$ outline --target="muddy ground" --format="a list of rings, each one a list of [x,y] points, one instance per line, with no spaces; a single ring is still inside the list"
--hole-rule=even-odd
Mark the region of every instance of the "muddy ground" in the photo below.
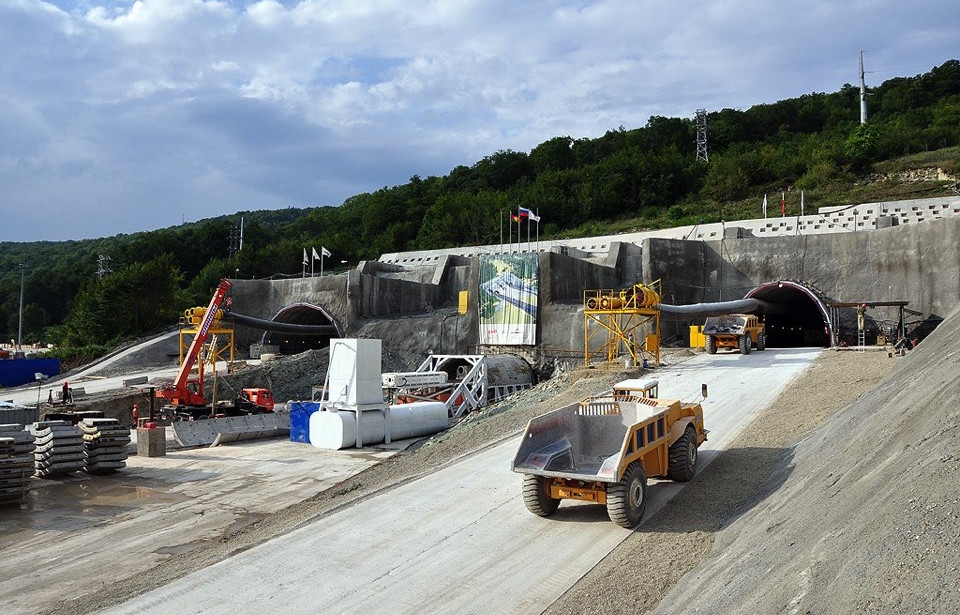
[[[792,446],[827,417],[875,386],[897,359],[889,359],[886,353],[826,352],[737,438],[729,450],[722,453],[658,514],[648,519],[621,545],[546,611],[551,614],[582,613],[641,613],[651,611],[687,571],[692,569],[711,552],[716,532],[751,508],[774,469],[790,462]],[[118,603],[280,535],[359,500],[403,484],[499,442],[521,430],[531,417],[608,389],[613,382],[638,374],[598,369],[580,369],[566,373],[527,392],[521,393],[470,417],[452,429],[355,476],[318,495],[244,527],[233,527],[222,535],[195,546],[191,551],[172,556],[147,576],[124,578],[122,574],[106,582],[95,595],[64,601],[45,612],[49,614],[82,614]],[[677,351],[664,356],[667,364],[683,361],[690,351]]]

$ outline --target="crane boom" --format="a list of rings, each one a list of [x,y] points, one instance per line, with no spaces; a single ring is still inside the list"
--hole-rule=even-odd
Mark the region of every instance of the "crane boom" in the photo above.
[[[199,356],[201,350],[208,337],[209,330],[226,295],[232,285],[230,281],[222,278],[212,298],[209,305],[174,381],[171,386],[157,391],[156,397],[171,400],[175,405],[200,406],[206,405],[203,390],[203,370],[201,365],[196,383],[188,380],[190,373]]]
[[[224,278],[220,282],[211,300],[200,326],[192,342],[174,381],[173,385],[176,390],[184,388],[189,374],[198,357],[203,345],[207,339],[209,330],[226,295],[232,285],[228,279]]]

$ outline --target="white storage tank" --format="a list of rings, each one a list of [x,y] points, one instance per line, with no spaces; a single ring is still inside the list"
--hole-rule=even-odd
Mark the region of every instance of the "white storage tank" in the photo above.
[[[390,406],[390,440],[396,440],[424,436],[443,431],[449,424],[446,404],[437,402],[417,402]],[[313,413],[309,420],[309,438],[312,445],[320,449],[337,450],[354,446],[357,440],[356,412],[343,410],[337,411],[322,411]],[[363,444],[377,444],[385,441],[385,420],[384,413],[380,411],[364,411],[361,418],[362,438]]]

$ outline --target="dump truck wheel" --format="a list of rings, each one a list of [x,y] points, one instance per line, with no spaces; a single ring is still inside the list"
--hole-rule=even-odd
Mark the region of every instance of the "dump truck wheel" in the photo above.
[[[694,477],[698,453],[695,430],[688,426],[681,437],[669,448],[669,479],[676,481],[685,482],[690,480]]]
[[[708,354],[716,354],[717,350],[715,340],[712,336],[706,336],[705,341],[705,349]]]
[[[765,345],[765,333],[760,333],[757,338],[757,351],[764,351],[766,346]]]
[[[751,342],[750,338],[748,334],[740,335],[739,342],[739,346],[742,354],[745,355],[749,354],[751,349]]]
[[[524,503],[528,510],[534,514],[543,517],[547,517],[553,514],[559,506],[560,500],[550,497],[549,492],[549,483],[547,478],[529,474],[524,476],[523,488],[522,490]]]
[[[646,505],[646,478],[642,464],[638,461],[630,465],[619,482],[607,486],[607,511],[611,521],[625,528],[633,528],[641,521]]]

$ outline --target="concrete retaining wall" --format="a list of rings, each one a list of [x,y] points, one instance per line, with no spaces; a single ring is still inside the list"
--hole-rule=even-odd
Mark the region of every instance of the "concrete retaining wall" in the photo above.
[[[540,255],[540,304],[565,303],[582,304],[584,289],[613,288],[619,284],[619,278],[616,269],[557,253],[549,252]]]
[[[738,238],[710,241],[644,237],[639,245],[628,241],[608,241],[605,253],[596,252],[598,240],[579,240],[587,251],[545,252],[540,255],[541,276],[540,343],[550,348],[575,349],[583,346],[583,323],[580,307],[584,289],[621,288],[640,281],[662,280],[663,302],[679,305],[741,298],[757,285],[780,279],[797,280],[820,291],[826,299],[837,301],[910,301],[909,307],[927,316],[941,316],[949,312],[960,300],[960,216],[863,232]],[[429,263],[416,259],[407,264],[367,263],[342,275],[275,281],[237,281],[233,289],[234,310],[262,318],[272,318],[282,307],[298,302],[321,306],[337,319],[345,335],[372,334],[370,320],[395,319],[396,324],[374,329],[385,337],[410,338],[414,346],[437,352],[467,352],[477,339],[476,292],[479,266],[477,258],[447,254],[432,256]],[[452,316],[461,290],[469,290],[469,314]]]
[[[960,217],[858,233],[762,238],[750,238],[711,242],[652,239],[644,241],[644,270],[646,280],[663,278],[664,302],[678,304],[739,298],[759,284],[780,279],[797,280],[820,291],[830,300],[846,302],[866,300],[879,301],[908,300],[909,308],[930,316],[944,316],[960,301]]]

